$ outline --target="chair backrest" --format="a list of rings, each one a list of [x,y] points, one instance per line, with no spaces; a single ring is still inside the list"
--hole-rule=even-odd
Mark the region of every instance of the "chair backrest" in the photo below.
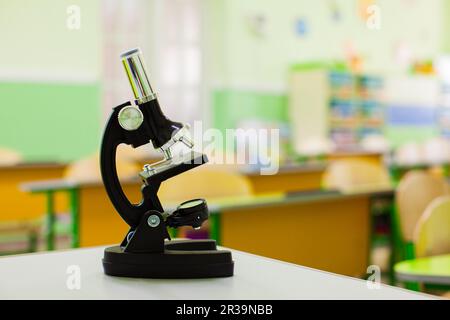
[[[388,152],[390,148],[388,140],[381,134],[373,134],[365,137],[361,140],[360,144],[363,150],[367,151],[368,152],[373,152],[386,153]]]
[[[139,147],[138,148],[134,148],[128,145],[122,144],[118,146],[116,156],[120,159],[138,163],[143,163],[147,164],[149,161],[154,160],[155,162],[163,158],[162,153],[153,148],[150,143]]]
[[[450,196],[443,196],[432,201],[419,220],[414,232],[414,240],[416,257],[423,257],[450,253]]]
[[[19,163],[22,161],[22,157],[21,156],[18,152],[8,149],[4,148],[0,148],[0,165],[14,165]]]
[[[65,179],[81,183],[93,183],[102,181],[101,176],[100,167],[99,154],[94,154],[94,155],[78,160],[70,164],[65,170],[63,175]],[[126,158],[117,157],[116,164],[118,175],[120,179],[127,179],[135,177],[138,177],[139,167],[135,163],[130,160]]]
[[[423,147],[417,143],[408,143],[401,146],[396,149],[394,156],[395,163],[398,165],[416,165],[421,164],[425,162],[425,158],[424,154]]]
[[[322,179],[322,187],[329,189],[336,189],[344,191],[352,191],[376,188],[390,187],[391,183],[388,171],[383,165],[364,160],[354,159],[341,159],[332,162],[327,168]]]
[[[240,196],[248,195],[252,194],[252,185],[246,177],[234,172],[229,172],[206,167],[191,170],[170,179],[162,183],[158,195],[161,201],[170,202],[176,202],[198,198],[214,198]]]
[[[299,155],[307,157],[314,157],[328,154],[334,151],[336,147],[333,141],[319,137],[309,137],[303,141],[299,142],[296,150]]]
[[[409,171],[401,180],[396,191],[396,202],[398,210],[400,229],[403,240],[409,242],[413,241],[413,235],[416,224],[428,205],[435,199],[448,193],[448,187],[445,181],[422,171]]]
[[[424,161],[429,164],[437,165],[450,162],[450,143],[444,138],[439,137],[437,138],[433,138],[425,142],[423,146],[423,151]]]

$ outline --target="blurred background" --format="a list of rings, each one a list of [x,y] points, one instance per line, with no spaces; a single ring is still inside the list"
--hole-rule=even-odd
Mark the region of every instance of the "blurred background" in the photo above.
[[[101,183],[98,162],[98,152],[103,128],[113,107],[134,98],[119,59],[120,53],[135,47],[142,48],[152,82],[167,116],[173,120],[191,123],[201,120],[203,129],[214,128],[224,133],[228,129],[279,129],[280,149],[274,156],[280,168],[274,176],[261,176],[258,165],[213,165],[174,179],[161,188],[160,196],[167,204],[201,196],[216,204],[217,211],[201,231],[179,230],[176,236],[201,237],[211,236],[226,246],[320,269],[365,278],[370,265],[379,266],[385,282],[425,291],[422,281],[401,281],[402,265],[395,267],[401,261],[450,253],[450,210],[448,194],[450,151],[450,2],[446,0],[139,0],[0,0],[0,120],[0,188],[3,200],[0,209],[0,253],[5,254],[107,244],[121,241],[128,228],[114,212]],[[126,193],[137,202],[140,198],[137,174],[144,164],[162,157],[149,148],[123,149],[118,163]],[[210,158],[236,153],[234,147],[221,144]],[[448,274],[450,267],[448,259],[442,268]]]

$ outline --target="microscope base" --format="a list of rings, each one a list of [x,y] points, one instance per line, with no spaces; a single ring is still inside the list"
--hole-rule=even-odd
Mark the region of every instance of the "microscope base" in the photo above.
[[[105,274],[113,276],[140,278],[163,278],[167,279],[174,278],[203,278],[226,277],[233,276],[234,264],[230,251],[222,250],[217,250],[215,240],[175,240],[166,242],[164,253],[134,253],[126,252],[119,246],[110,247],[105,249],[103,263]]]

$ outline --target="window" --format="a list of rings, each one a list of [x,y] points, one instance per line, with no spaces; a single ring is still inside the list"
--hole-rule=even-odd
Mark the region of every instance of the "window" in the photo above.
[[[195,120],[202,120],[202,33],[201,0],[102,0],[103,47],[102,59],[103,69],[102,78],[103,88],[103,101],[104,119],[110,114],[111,108],[131,98],[131,91],[119,60],[119,55],[126,50],[140,46],[145,56],[153,87],[157,93],[165,114],[174,120],[191,123]]]

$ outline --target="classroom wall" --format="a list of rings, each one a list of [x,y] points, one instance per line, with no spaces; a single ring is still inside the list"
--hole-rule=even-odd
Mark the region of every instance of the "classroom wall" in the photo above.
[[[222,30],[219,26],[211,26],[211,33],[215,32],[214,37],[222,39],[223,44],[220,52],[216,52],[214,64],[210,69],[213,74],[212,106],[215,119],[220,120],[213,125],[221,127],[225,124],[221,120],[229,113],[238,114],[249,104],[254,112],[245,116],[257,118],[261,111],[270,108],[265,104],[257,108],[262,96],[271,96],[275,102],[272,108],[288,108],[279,103],[280,99],[286,103],[286,90],[289,68],[292,64],[309,61],[342,60],[350,48],[364,57],[364,71],[380,74],[402,74],[407,67],[398,62],[396,52],[399,47],[407,48],[417,59],[429,59],[437,55],[444,46],[443,19],[443,1],[439,0],[431,1],[427,0],[405,1],[380,0],[376,1],[345,0],[327,1],[287,0],[282,2],[269,0],[225,0],[215,1],[217,8],[224,15],[226,30]],[[359,4],[374,2],[380,6],[382,15],[382,29],[376,31],[367,29],[365,20],[359,14]],[[251,17],[264,16],[266,21],[263,34],[257,35],[251,28]],[[296,24],[299,20],[303,21],[306,31],[303,35],[296,34]],[[281,116],[273,120],[282,121],[285,119]],[[284,115],[285,111],[272,113]],[[340,18],[336,19],[336,11]]]
[[[443,7],[442,11],[443,17],[442,24],[441,22],[443,32],[442,37],[443,40],[442,47],[443,52],[450,54],[450,1],[443,1]]]
[[[320,1],[298,0],[285,0],[281,3],[273,0],[227,0],[225,10],[220,8],[225,16],[226,29],[223,38],[225,44],[223,58],[225,75],[218,75],[224,86],[230,87],[254,86],[281,88],[285,87],[288,66],[294,63],[314,60],[341,59],[345,57],[346,47],[350,45],[365,58],[365,69],[369,72],[400,72],[404,70],[400,64],[394,64],[394,51],[399,42],[405,42],[417,58],[426,59],[434,56],[441,47],[443,5],[441,0],[426,0],[404,1],[381,0],[375,1],[381,8],[382,26],[381,30],[369,30],[366,26],[366,22],[359,14],[359,3],[368,1],[352,0]],[[262,14],[266,19],[264,36],[256,36],[249,27],[249,17]],[[298,19],[306,21],[306,33],[302,37],[295,33],[295,26]],[[341,18],[334,21],[332,3],[335,3]]]
[[[3,120],[0,129],[0,146],[12,148],[23,153],[25,160],[71,160],[96,151],[99,142],[100,124],[100,84],[99,80],[100,66],[100,44],[99,1],[87,0],[18,0],[12,1],[0,0],[0,38],[2,42],[0,53],[0,119]],[[81,28],[77,30],[69,30],[66,23],[68,17],[67,8],[71,5],[78,5],[81,9]]]
[[[312,60],[340,59],[344,57],[345,47],[351,45],[365,57],[367,70],[377,72],[401,72],[402,68],[393,58],[396,45],[402,41],[407,42],[419,58],[432,58],[441,48],[450,51],[450,2],[443,0],[397,0],[377,0],[382,9],[382,30],[369,31],[357,13],[360,0],[313,1],[307,0],[283,0],[282,4],[273,0],[204,0],[205,26],[204,34],[206,74],[205,79],[212,107],[213,125],[219,128],[235,127],[239,121],[249,118],[287,122],[287,105],[286,88],[289,65]],[[2,42],[0,53],[0,119],[8,119],[0,128],[0,145],[16,149],[29,160],[73,160],[97,150],[103,122],[100,109],[101,89],[101,0],[0,0],[0,38]],[[73,4],[81,7],[81,30],[69,30],[66,25],[67,7]],[[259,36],[251,27],[252,18],[261,15],[266,18],[265,31]],[[301,36],[294,34],[297,19],[306,21],[306,34]],[[341,18],[335,21],[336,11]],[[446,15],[445,25],[441,15]],[[71,134],[60,134],[62,130]]]

